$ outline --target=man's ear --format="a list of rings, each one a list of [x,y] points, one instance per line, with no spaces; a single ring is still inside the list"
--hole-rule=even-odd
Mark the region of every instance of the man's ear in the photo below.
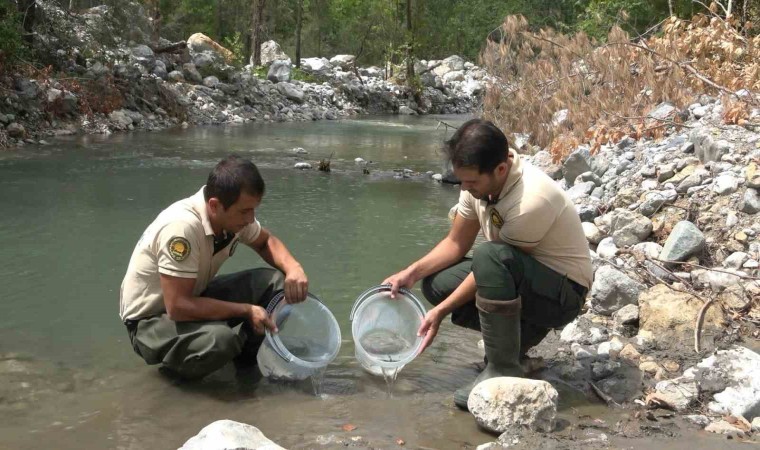
[[[223,206],[217,197],[213,197],[208,200],[209,208],[210,212],[214,214],[215,215],[223,211]]]

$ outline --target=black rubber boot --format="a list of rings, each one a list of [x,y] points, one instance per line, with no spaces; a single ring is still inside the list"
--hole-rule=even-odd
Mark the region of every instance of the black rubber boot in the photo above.
[[[518,297],[512,300],[495,300],[485,299],[476,294],[476,305],[478,309],[486,356],[488,362],[485,368],[472,383],[463,388],[457,390],[454,395],[454,401],[457,406],[466,410],[470,392],[478,383],[494,377],[520,377],[524,376],[520,361],[520,320],[521,298]]]

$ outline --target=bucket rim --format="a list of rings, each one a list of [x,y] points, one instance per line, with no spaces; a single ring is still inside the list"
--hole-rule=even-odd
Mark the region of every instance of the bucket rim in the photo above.
[[[339,323],[330,309],[315,295],[311,293],[307,293],[307,299],[304,301],[314,300],[327,312],[328,316],[334,324],[337,336],[337,340],[338,344],[334,350],[326,359],[320,362],[309,361],[299,358],[291,353],[285,346],[280,338],[278,333],[272,333],[269,329],[265,330],[265,339],[278,356],[287,362],[296,364],[305,367],[315,369],[327,366],[336,358],[340,350],[342,342],[342,337]],[[271,315],[279,303],[284,300],[285,295],[284,291],[280,291],[274,295],[266,309],[268,315]]]
[[[355,328],[356,324],[353,320],[368,304],[365,300],[378,293],[384,292],[388,292],[392,289],[390,284],[385,284],[372,287],[361,294],[355,302],[351,312],[350,319],[352,323],[351,330],[357,357],[361,354],[367,359],[372,361],[372,363],[384,368],[390,369],[406,365],[417,357],[423,341],[423,337],[417,337],[414,347],[405,358],[402,358],[397,361],[384,361],[371,356],[360,343],[355,334]],[[419,299],[408,289],[404,288],[400,288],[398,292],[402,293],[417,311],[419,319],[422,320],[427,312]]]

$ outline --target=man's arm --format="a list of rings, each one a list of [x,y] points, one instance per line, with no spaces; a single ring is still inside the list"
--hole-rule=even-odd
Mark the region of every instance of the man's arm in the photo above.
[[[390,283],[392,287],[391,294],[394,298],[400,287],[411,288],[416,282],[425,277],[452,265],[462,259],[472,246],[480,229],[479,220],[468,220],[457,214],[448,235],[441,241],[427,254],[400,272],[389,277],[382,283]]]
[[[285,300],[289,303],[297,303],[305,300],[308,289],[308,279],[302,267],[289,251],[282,241],[272,234],[267,229],[262,228],[258,236],[250,246],[270,265],[282,271],[285,275]]]
[[[192,278],[183,278],[160,274],[160,281],[163,293],[165,305],[169,318],[175,321],[222,320],[239,317],[248,319],[252,324],[256,332],[263,334],[265,329],[277,332],[275,324],[268,316],[265,310],[260,306],[241,303],[228,302],[206,297],[194,297],[192,294],[196,279]]]

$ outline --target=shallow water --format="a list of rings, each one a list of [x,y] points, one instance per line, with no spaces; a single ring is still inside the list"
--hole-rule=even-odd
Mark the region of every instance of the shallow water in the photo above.
[[[393,168],[439,171],[439,145],[447,136],[435,117],[417,118],[378,118],[301,124],[251,125],[69,138],[44,147],[0,153],[0,295],[0,449],[52,448],[61,449],[118,449],[177,448],[213,420],[230,419],[255,425],[276,442],[287,448],[342,448],[341,440],[359,436],[376,448],[396,447],[396,439],[404,439],[408,448],[472,448],[494,438],[479,430],[469,414],[452,408],[451,393],[477,375],[474,363],[483,359],[476,346],[479,335],[444,324],[433,346],[403,369],[389,398],[385,381],[364,372],[355,360],[348,315],[357,295],[428,251],[448,230],[447,210],[457,201],[458,189],[421,178],[393,180]],[[310,280],[310,290],[319,296],[338,318],[344,335],[341,353],[327,369],[318,390],[308,379],[298,383],[269,382],[252,373],[236,373],[231,365],[198,383],[179,383],[164,377],[134,354],[118,315],[118,289],[133,247],[146,226],[169,203],[197,192],[215,161],[231,151],[248,155],[257,162],[267,183],[267,193],[256,217],[286,243],[303,265]],[[559,386],[563,417],[610,415],[608,408],[589,403],[582,395]],[[312,163],[332,155],[332,173],[294,171],[294,146],[311,152],[304,157]],[[238,251],[222,270],[228,273],[263,264],[253,252]],[[363,175],[356,156],[371,162],[371,175]],[[341,430],[349,422],[358,428],[351,432]],[[448,123],[465,119],[446,117]]]

